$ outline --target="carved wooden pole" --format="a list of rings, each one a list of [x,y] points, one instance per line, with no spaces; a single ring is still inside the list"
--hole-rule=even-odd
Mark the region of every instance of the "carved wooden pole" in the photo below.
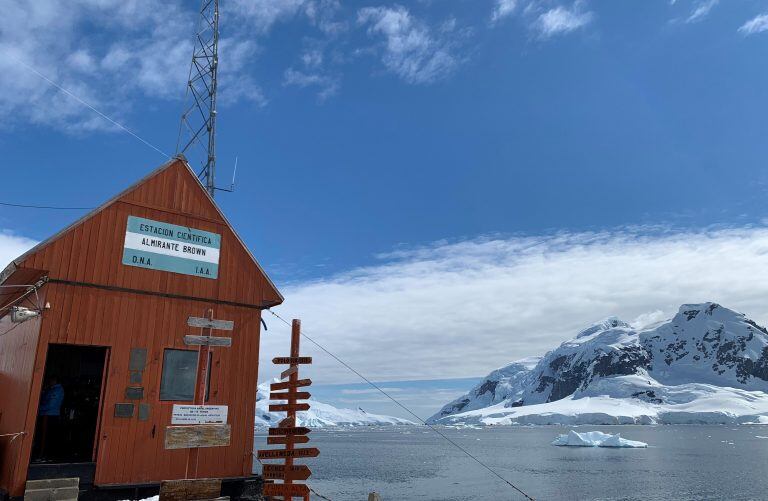
[[[200,346],[198,359],[194,401],[194,405],[205,405],[209,366],[208,361],[212,348],[208,343]],[[197,478],[199,458],[199,448],[190,448],[188,451],[188,457],[185,478]],[[214,315],[213,309],[207,309],[206,318],[213,321]],[[202,329],[204,336],[212,336],[212,328],[208,327]]]

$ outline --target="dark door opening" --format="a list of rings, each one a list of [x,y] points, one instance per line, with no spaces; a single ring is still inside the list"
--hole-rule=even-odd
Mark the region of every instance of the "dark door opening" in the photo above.
[[[51,344],[49,347],[40,399],[32,453],[32,463],[78,463],[95,461],[95,440],[97,431],[107,349],[99,347]]]

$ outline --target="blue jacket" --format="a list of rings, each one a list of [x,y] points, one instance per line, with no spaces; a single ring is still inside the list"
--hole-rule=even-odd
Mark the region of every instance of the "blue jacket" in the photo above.
[[[39,408],[39,415],[44,416],[59,416],[61,412],[61,408],[64,397],[64,390],[61,384],[55,384],[43,392]]]

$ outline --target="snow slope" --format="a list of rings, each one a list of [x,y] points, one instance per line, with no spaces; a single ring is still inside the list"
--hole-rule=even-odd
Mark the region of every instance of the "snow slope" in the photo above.
[[[525,359],[493,372],[466,395],[448,404],[429,420],[435,424],[507,424],[518,423],[543,424],[700,423],[740,423],[758,421],[768,412],[768,332],[744,315],[712,303],[681,306],[677,315],[670,320],[639,331],[617,318],[610,318],[590,326],[539,359]]]
[[[392,425],[413,425],[413,422],[403,419],[384,415],[370,414],[361,409],[356,410],[339,408],[311,399],[306,402],[310,404],[310,411],[297,412],[297,426],[306,426],[312,428],[316,428],[340,426],[369,426]],[[259,385],[257,397],[255,427],[271,427],[285,417],[285,412],[268,412],[269,399],[269,382]]]

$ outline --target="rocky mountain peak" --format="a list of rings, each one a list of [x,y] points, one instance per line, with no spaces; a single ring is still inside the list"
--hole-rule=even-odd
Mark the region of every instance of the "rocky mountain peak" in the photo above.
[[[631,328],[630,324],[627,323],[615,316],[611,316],[591,325],[577,334],[576,339],[588,337],[600,332],[616,328]]]
[[[503,402],[506,408],[541,404],[591,394],[615,380],[642,381],[649,385],[659,385],[656,389],[641,388],[631,393],[631,398],[652,402],[659,400],[660,388],[683,384],[705,384],[742,390],[768,392],[768,331],[744,315],[713,302],[683,304],[671,320],[653,325],[638,332],[627,323],[615,317],[609,317],[582,330],[575,337],[549,352],[534,365],[514,363],[493,372],[468,394],[447,405],[434,418],[439,419],[445,416],[482,408]]]

